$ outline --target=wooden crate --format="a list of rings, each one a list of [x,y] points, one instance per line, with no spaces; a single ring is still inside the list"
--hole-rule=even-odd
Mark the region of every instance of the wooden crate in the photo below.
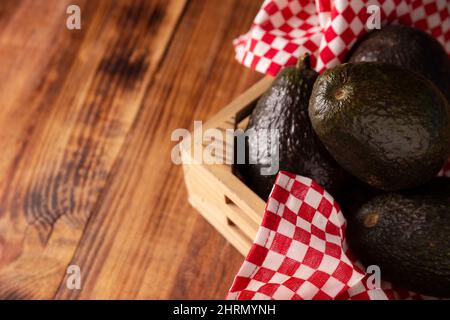
[[[250,88],[200,127],[196,127],[188,139],[184,139],[180,146],[183,162],[184,177],[188,192],[189,202],[195,208],[240,252],[244,255],[248,252],[261,222],[265,206],[265,202],[243,183],[233,172],[233,161],[234,141],[232,133],[226,129],[235,129],[244,127],[253,108],[258,98],[265,92],[272,82],[274,78],[266,77]],[[201,156],[211,143],[200,139],[211,128],[218,129],[222,132],[223,140],[218,137],[214,141],[219,142],[223,149],[214,154],[212,158],[207,157],[201,161]],[[225,163],[205,164],[206,160],[221,160]]]

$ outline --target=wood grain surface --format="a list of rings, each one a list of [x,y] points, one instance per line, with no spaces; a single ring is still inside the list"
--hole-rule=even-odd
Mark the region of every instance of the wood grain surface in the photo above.
[[[243,259],[188,203],[181,168],[171,162],[170,154],[175,143],[169,138],[175,128],[192,128],[194,120],[206,120],[262,76],[236,63],[231,43],[234,38],[248,29],[261,4],[261,0],[119,0],[0,0],[0,299],[222,299]],[[66,9],[72,3],[81,7],[82,30],[66,29]],[[81,267],[82,286],[80,290],[67,289],[66,270],[71,264]]]

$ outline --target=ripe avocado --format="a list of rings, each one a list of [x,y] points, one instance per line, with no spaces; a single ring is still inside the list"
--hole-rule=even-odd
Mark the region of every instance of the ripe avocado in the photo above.
[[[392,191],[419,186],[436,176],[450,155],[450,108],[448,102],[442,94],[430,81],[419,75],[394,65],[366,62],[367,63],[344,64],[328,70],[317,79],[310,100],[309,113],[313,128],[328,150],[343,168],[371,186],[387,191]]]
[[[362,206],[354,218],[349,221],[347,234],[350,247],[355,255],[366,265],[379,265],[381,272],[381,277],[407,289],[423,294],[450,298],[450,178],[435,178],[426,185],[417,189],[395,193],[389,193],[374,198]]]
[[[306,176],[313,179],[331,193],[336,194],[345,189],[343,183],[348,175],[329,154],[312,129],[308,114],[308,104],[312,88],[318,74],[310,68],[308,54],[301,59],[296,67],[289,67],[282,69],[267,92],[258,101],[256,106],[251,114],[249,124],[245,132],[250,133],[246,142],[246,153],[249,159],[245,165],[237,167],[247,185],[266,201],[272,188],[276,175],[261,175],[261,168],[270,166],[274,151],[273,146],[267,138],[267,129],[279,131],[279,169]]]
[[[450,58],[442,46],[435,38],[420,30],[408,26],[400,25],[389,25],[379,30],[375,30],[371,32],[353,47],[348,62],[383,62],[397,65],[418,73],[424,76],[430,80],[442,91],[450,102]]]

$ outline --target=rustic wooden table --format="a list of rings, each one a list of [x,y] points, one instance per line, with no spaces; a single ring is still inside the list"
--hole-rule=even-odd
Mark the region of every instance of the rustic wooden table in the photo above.
[[[192,0],[97,0],[0,0],[0,299],[23,299],[108,299],[223,298],[243,258],[187,204],[181,167],[171,164],[170,153],[174,143],[170,141],[171,132],[177,128],[192,128],[194,120],[207,119],[262,76],[235,63],[231,40],[247,30],[260,5],[261,0]],[[72,3],[81,7],[81,30],[67,30],[66,25],[66,9]],[[81,267],[81,290],[68,289],[66,270],[71,264]]]

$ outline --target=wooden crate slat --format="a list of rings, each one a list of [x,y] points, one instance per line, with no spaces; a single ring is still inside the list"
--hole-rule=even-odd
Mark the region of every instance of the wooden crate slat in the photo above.
[[[259,97],[265,92],[272,82],[274,78],[266,77],[255,84],[209,120],[196,130],[180,144],[180,150],[182,154],[184,175],[191,205],[197,209],[202,215],[209,222],[243,255],[247,254],[261,222],[266,203],[260,198],[237,177],[233,174],[231,164],[234,159],[234,139],[225,135],[228,129],[245,128],[250,113]],[[199,162],[195,164],[196,156],[193,151],[197,149],[197,158],[201,155],[210,142],[197,139],[209,129],[219,129],[222,134],[222,140],[217,140],[216,154],[206,160],[220,159],[220,155],[223,155],[223,163],[207,164]]]

